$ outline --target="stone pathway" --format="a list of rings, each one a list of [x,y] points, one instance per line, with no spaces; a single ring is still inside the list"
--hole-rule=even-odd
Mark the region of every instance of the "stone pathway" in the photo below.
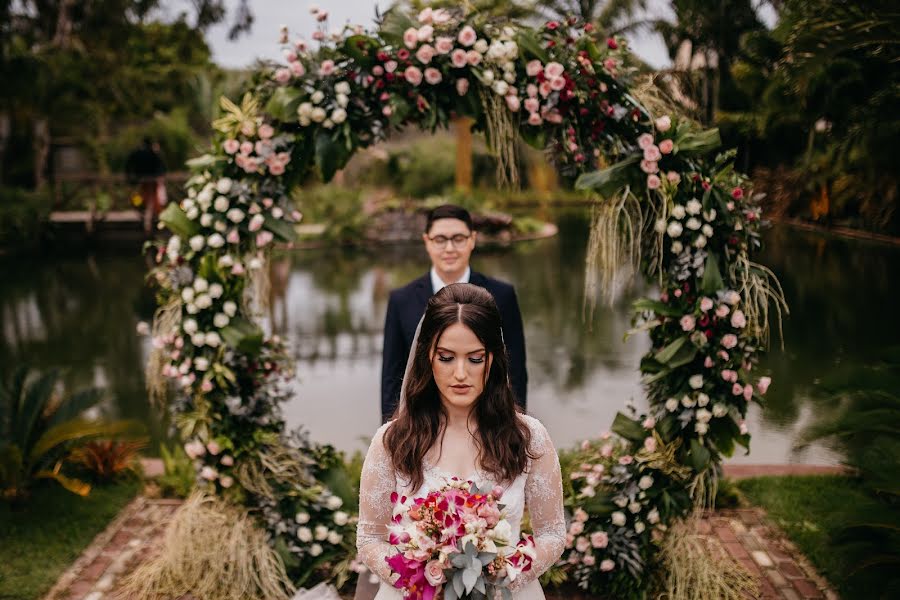
[[[778,527],[769,521],[761,508],[720,510],[711,513],[700,522],[701,533],[712,536],[720,547],[759,580],[759,600],[838,600],[838,596]],[[180,500],[163,500],[140,497],[130,503],[60,579],[43,600],[113,600],[119,579],[132,570],[161,544],[165,526],[180,504]],[[726,468],[726,475],[733,477],[782,474],[800,474],[795,466],[789,473],[775,472],[764,467]],[[802,468],[810,473],[835,472],[835,468]]]

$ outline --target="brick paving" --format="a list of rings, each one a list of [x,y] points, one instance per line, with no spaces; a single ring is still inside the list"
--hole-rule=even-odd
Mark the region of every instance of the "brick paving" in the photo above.
[[[838,596],[780,529],[768,520],[764,511],[759,508],[719,510],[708,514],[699,523],[700,533],[712,537],[722,551],[743,566],[759,581],[759,600],[838,600]],[[162,500],[140,497],[130,503],[60,579],[43,600],[113,600],[120,579],[161,545],[165,526],[180,504],[180,500]],[[735,477],[769,474],[820,474],[822,469],[795,468],[786,473],[781,467],[776,472],[758,467],[742,467],[736,470],[732,467],[726,474]],[[836,472],[833,467],[823,472]]]

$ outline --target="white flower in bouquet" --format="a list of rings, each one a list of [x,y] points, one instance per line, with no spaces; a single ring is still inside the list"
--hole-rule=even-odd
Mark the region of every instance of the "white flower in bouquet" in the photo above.
[[[196,333],[198,329],[198,325],[196,320],[190,318],[185,320],[182,324],[182,330],[189,335]]]
[[[206,345],[213,347],[217,347],[221,344],[221,339],[218,333],[214,332],[208,332],[205,336],[205,341]]]
[[[324,93],[320,90],[316,90],[310,97],[312,104],[319,104],[323,101],[325,97]]]
[[[730,304],[728,305],[734,306],[740,302],[740,295],[736,291],[730,290],[725,293],[723,299],[725,303]]]
[[[696,403],[694,399],[687,395],[684,395],[681,400],[681,404],[686,408],[692,408]]]
[[[316,540],[321,541],[325,540],[328,537],[329,531],[327,527],[323,525],[316,525],[314,532],[314,536]]]
[[[200,215],[200,210],[196,207],[191,207],[185,211],[185,214],[188,219],[193,221],[197,219]]]
[[[695,415],[697,420],[702,423],[708,423],[712,417],[712,413],[706,409],[701,408],[696,411]]]
[[[193,287],[196,292],[201,293],[207,291],[209,283],[206,279],[201,277],[197,277],[193,283]]]
[[[674,412],[678,407],[678,400],[675,398],[668,398],[665,404],[665,408],[670,412]]]
[[[642,506],[640,502],[634,501],[630,503],[629,502],[628,509],[631,513],[636,514],[640,512],[642,508]]]
[[[704,224],[701,228],[701,232],[707,237],[711,237],[713,234],[713,228],[707,223],[708,224]]]
[[[263,260],[258,257],[253,257],[248,263],[248,267],[252,270],[256,270],[261,269],[263,265]]]
[[[204,466],[201,471],[200,476],[204,479],[211,481],[215,480],[218,476],[217,471],[213,468],[209,466]]]
[[[505,96],[509,90],[509,86],[506,81],[500,80],[492,82],[492,89],[496,94],[501,96]]]
[[[325,120],[322,124],[323,127],[327,129],[332,129],[335,125],[334,120],[333,122],[330,118]]]
[[[223,295],[224,291],[223,286],[218,283],[214,283],[209,286],[208,293],[211,298],[217,299]]]
[[[209,367],[209,360],[203,357],[199,357],[194,360],[194,367],[199,371],[206,371]]]
[[[489,534],[491,538],[501,545],[511,545],[512,533],[512,529],[510,523],[505,519],[501,519]]]
[[[665,232],[667,227],[667,223],[665,219],[657,219],[654,225],[654,229],[657,233],[661,233]]]
[[[191,342],[194,346],[199,347],[205,345],[206,341],[206,337],[205,333],[201,332],[196,332],[191,337]]]
[[[603,572],[607,572],[611,571],[615,568],[615,564],[613,560],[609,559],[604,559],[600,564],[600,570]]]
[[[227,326],[230,321],[229,317],[222,313],[218,313],[213,317],[213,322],[214,326],[221,329]]]
[[[696,231],[701,228],[701,222],[697,219],[691,216],[685,224],[688,229]]]
[[[282,208],[276,206],[272,209],[271,214],[274,218],[279,219],[280,219],[284,216],[284,212]]]
[[[185,307],[186,312],[191,315],[194,315],[198,313],[200,309],[193,303],[191,302],[192,303],[188,303]]]
[[[228,317],[232,317],[236,314],[237,306],[235,302],[228,300],[223,305],[223,310]]]
[[[216,190],[221,194],[227,194],[231,190],[233,182],[230,178],[224,177],[219,179],[216,183]]]
[[[196,297],[194,303],[199,309],[203,310],[210,307],[212,304],[212,300],[209,295],[204,293]]]
[[[340,497],[333,495],[328,497],[325,503],[326,507],[330,510],[335,510],[339,509],[343,505],[343,501]]]
[[[302,525],[307,523],[310,521],[310,517],[309,513],[304,511],[298,512],[295,516],[295,520],[297,523]]]
[[[321,107],[317,107],[313,109],[310,117],[313,122],[319,123],[323,122],[327,118],[327,114],[325,110]]]
[[[349,103],[349,97],[344,94],[336,94],[336,102],[340,108],[345,108]]]
[[[619,496],[619,497],[614,498],[613,502],[619,507],[622,508],[626,507],[628,503],[628,499],[627,498],[623,496]]]
[[[703,435],[707,433],[708,431],[708,424],[700,422],[696,422],[698,423],[695,423],[695,432],[699,434],[699,435]]]
[[[679,220],[684,218],[685,214],[685,207],[681,205],[675,205],[672,210],[672,216]]]
[[[208,206],[212,200],[214,192],[212,186],[209,184],[198,193],[196,198],[198,203],[202,206]]]
[[[696,215],[700,213],[702,209],[702,203],[695,198],[687,202],[686,206],[686,210],[687,214],[692,215]]]
[[[218,258],[218,266],[225,268],[231,267],[233,264],[233,259],[231,255],[226,254]]]
[[[706,221],[710,221],[710,222],[715,220],[717,214],[715,209],[711,209],[707,212],[703,212],[703,216]]]
[[[347,524],[349,520],[349,516],[346,512],[338,511],[333,514],[333,519],[336,525],[343,526]]]
[[[331,531],[328,533],[327,540],[331,545],[336,545],[340,544],[343,539],[342,535],[335,531]]]
[[[245,213],[241,209],[237,208],[231,208],[226,214],[227,218],[234,223],[238,223],[242,222],[245,217]]]
[[[347,112],[342,108],[337,108],[332,112],[331,119],[335,124],[340,124],[346,121],[347,116]]]
[[[187,303],[192,302],[195,296],[194,288],[187,287],[182,290],[181,295],[182,300]]]
[[[667,234],[671,237],[675,238],[680,236],[682,234],[683,230],[682,224],[676,221],[669,222],[667,229]]]
[[[227,225],[222,221],[217,220],[214,224],[213,227],[216,231],[220,233],[224,233],[227,229]]]
[[[689,378],[689,384],[691,388],[696,389],[700,389],[703,385],[703,376],[699,374],[695,374]]]
[[[709,396],[706,394],[701,392],[697,396],[697,405],[701,407],[705,407],[708,404],[709,400]]]
[[[213,217],[210,213],[204,213],[200,218],[200,222],[201,226],[205,227],[209,227],[212,225]]]
[[[207,240],[207,244],[212,248],[217,249],[223,247],[225,243],[224,237],[219,233],[213,233]]]
[[[728,412],[727,406],[721,403],[715,403],[712,408],[712,415],[717,418],[724,417]]]
[[[310,546],[309,551],[310,555],[314,557],[321,555],[324,551],[321,545],[317,543],[315,543]]]
[[[196,235],[191,237],[189,241],[189,245],[194,252],[199,252],[204,246],[206,242],[204,236],[200,235]]]
[[[313,104],[310,102],[302,102],[298,107],[297,111],[298,117],[305,117],[309,118],[311,116],[313,109]]]
[[[620,511],[616,511],[612,513],[611,520],[613,524],[620,527],[625,525],[626,521],[626,517],[624,513]]]
[[[335,92],[339,94],[349,95],[351,91],[350,84],[346,81],[339,81],[335,86]]]
[[[474,50],[481,54],[485,54],[489,48],[488,43],[485,39],[478,39],[474,45]]]
[[[701,234],[694,240],[693,245],[698,248],[702,248],[706,246],[707,242],[707,238],[703,235]]]
[[[647,475],[641,477],[638,483],[638,487],[643,490],[649,489],[653,485],[654,481],[652,477]]]
[[[639,534],[643,532],[646,528],[645,524],[641,521],[637,521],[634,526],[635,532]]]
[[[676,254],[680,254],[683,250],[683,246],[682,242],[678,241],[676,241],[671,245],[671,249],[672,253]]]
[[[229,205],[229,201],[227,197],[223,196],[218,196],[215,201],[213,205],[214,209],[219,212],[224,212],[228,210]]]

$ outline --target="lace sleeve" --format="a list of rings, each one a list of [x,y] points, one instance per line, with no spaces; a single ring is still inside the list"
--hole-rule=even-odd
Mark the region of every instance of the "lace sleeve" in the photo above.
[[[562,555],[566,542],[566,533],[561,472],[559,458],[548,433],[542,424],[535,419],[526,416],[532,435],[531,447],[533,454],[537,456],[531,463],[525,487],[525,502],[530,514],[536,548],[536,556],[531,570],[521,575],[513,584],[513,590],[520,589],[546,572]]]
[[[379,428],[372,440],[365,459],[361,475],[359,517],[357,528],[357,544],[358,556],[368,569],[390,584],[391,570],[384,559],[390,554],[392,546],[387,541],[388,527],[392,514],[392,506],[390,498],[396,487],[396,479],[390,458],[383,444],[383,436],[390,423]]]

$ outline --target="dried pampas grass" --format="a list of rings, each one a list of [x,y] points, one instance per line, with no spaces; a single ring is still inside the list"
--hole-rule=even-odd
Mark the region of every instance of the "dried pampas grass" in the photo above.
[[[164,347],[157,347],[153,345],[145,372],[147,389],[151,401],[160,406],[165,402],[168,383],[168,378],[163,375],[163,367],[171,361]],[[168,303],[159,308],[155,313],[152,328],[152,339],[161,338],[179,330],[181,321],[182,299],[176,295],[171,298]]]
[[[285,600],[295,593],[280,556],[269,546],[266,533],[258,527],[246,511],[213,497],[197,492],[189,498],[176,514],[166,532],[162,551],[129,575],[117,598],[140,598],[144,600],[169,600],[189,593],[198,600]]]

